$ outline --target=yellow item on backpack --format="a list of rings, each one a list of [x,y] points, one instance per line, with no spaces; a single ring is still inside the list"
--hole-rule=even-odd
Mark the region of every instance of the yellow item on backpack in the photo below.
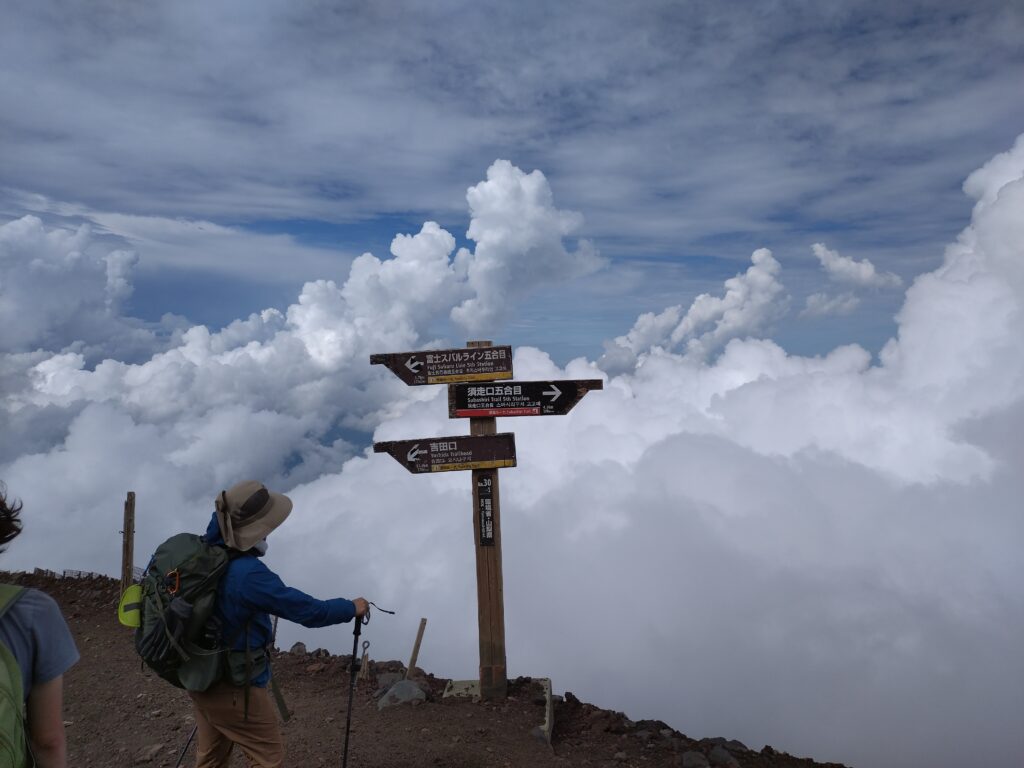
[[[120,601],[118,608],[118,618],[121,624],[128,627],[137,628],[141,625],[142,591],[142,586],[139,584],[134,584],[125,591]]]

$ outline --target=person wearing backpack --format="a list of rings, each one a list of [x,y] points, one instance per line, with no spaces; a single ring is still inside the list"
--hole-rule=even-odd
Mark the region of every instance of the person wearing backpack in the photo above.
[[[0,766],[20,768],[34,765],[38,768],[67,768],[67,753],[63,714],[63,674],[80,659],[71,634],[56,602],[42,591],[9,585],[0,585]],[[0,552],[21,532],[21,502],[8,502],[5,487],[0,482]]]
[[[284,745],[274,703],[267,686],[271,678],[269,651],[272,635],[271,614],[310,628],[330,626],[363,617],[369,607],[365,598],[320,600],[286,585],[261,559],[267,550],[267,536],[289,517],[293,504],[287,496],[271,492],[259,481],[240,482],[217,496],[213,514],[204,537],[208,544],[227,546],[229,555],[227,568],[218,585],[214,613],[228,648],[228,676],[203,691],[188,691],[194,704],[197,727],[197,768],[227,768],[234,743],[239,746],[252,765],[262,768],[279,768],[283,765]]]

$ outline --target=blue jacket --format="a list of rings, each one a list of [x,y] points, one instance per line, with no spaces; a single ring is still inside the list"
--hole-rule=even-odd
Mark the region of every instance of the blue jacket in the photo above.
[[[344,598],[319,600],[299,590],[289,587],[251,551],[233,559],[219,585],[216,611],[222,622],[222,636],[233,650],[245,650],[247,641],[249,649],[258,649],[269,645],[272,635],[271,614],[307,627],[316,628],[351,621],[355,615],[355,604]],[[225,545],[214,513],[205,535],[207,543]],[[270,672],[269,667],[251,679],[252,685],[263,688],[269,683]],[[246,623],[249,622],[248,638],[243,637]]]

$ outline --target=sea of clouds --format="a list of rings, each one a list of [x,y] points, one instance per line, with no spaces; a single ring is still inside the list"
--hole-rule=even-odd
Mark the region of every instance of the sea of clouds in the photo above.
[[[1024,752],[1019,716],[1024,709],[1024,523],[1021,516],[1024,403],[1024,149],[1023,137],[965,180],[973,217],[935,270],[912,280],[897,318],[899,332],[876,354],[851,344],[819,357],[792,356],[766,336],[772,323],[791,310],[782,255],[760,248],[719,293],[641,316],[595,360],[577,359],[560,368],[542,348],[515,349],[516,379],[604,378],[605,390],[590,393],[568,417],[502,420],[498,428],[516,432],[518,467],[501,473],[504,580],[509,673],[552,676],[556,688],[639,717],[659,718],[695,737],[719,735],[862,766],[1010,764]],[[292,496],[296,512],[271,539],[268,563],[290,583],[319,596],[368,596],[399,615],[377,615],[367,632],[373,658],[406,658],[421,615],[429,619],[420,664],[441,676],[474,677],[477,665],[475,580],[469,474],[413,476],[367,442],[466,432],[447,418],[445,387],[408,388],[368,355],[461,343],[494,331],[533,290],[602,270],[606,262],[579,233],[581,216],[557,208],[545,177],[498,160],[468,193],[470,250],[434,222],[393,240],[391,258],[356,257],[345,282],[310,281],[287,311],[268,309],[215,330],[170,319],[157,327],[123,315],[140,253],[101,251],[87,227],[69,233],[29,216],[0,225],[0,477],[24,503],[25,532],[1,558],[5,569],[44,567],[118,572],[122,500],[128,489],[138,492],[137,559],[173,531],[204,528],[217,491],[250,476]],[[802,308],[806,318],[852,309],[863,290],[899,290],[901,279],[817,243],[825,287]],[[345,652],[348,627],[313,631],[287,625],[280,638]],[[426,331],[444,321],[463,331],[464,338],[434,338]]]

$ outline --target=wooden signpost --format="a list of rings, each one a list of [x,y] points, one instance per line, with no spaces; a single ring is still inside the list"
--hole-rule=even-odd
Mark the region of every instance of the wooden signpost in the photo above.
[[[479,692],[482,699],[505,698],[507,689],[498,468],[517,466],[514,433],[497,433],[496,416],[565,415],[589,390],[602,389],[602,380],[564,380],[525,382],[503,381],[513,376],[511,346],[492,347],[489,341],[470,341],[465,349],[376,354],[370,356],[370,364],[383,364],[409,385],[449,383],[449,417],[470,419],[470,434],[374,443],[374,452],[387,453],[413,473],[472,470],[473,521],[476,558],[480,663],[479,670]]]
[[[122,534],[122,566],[120,590],[121,595],[134,581],[134,543],[135,521],[135,492],[128,491],[124,505],[124,520]]]

